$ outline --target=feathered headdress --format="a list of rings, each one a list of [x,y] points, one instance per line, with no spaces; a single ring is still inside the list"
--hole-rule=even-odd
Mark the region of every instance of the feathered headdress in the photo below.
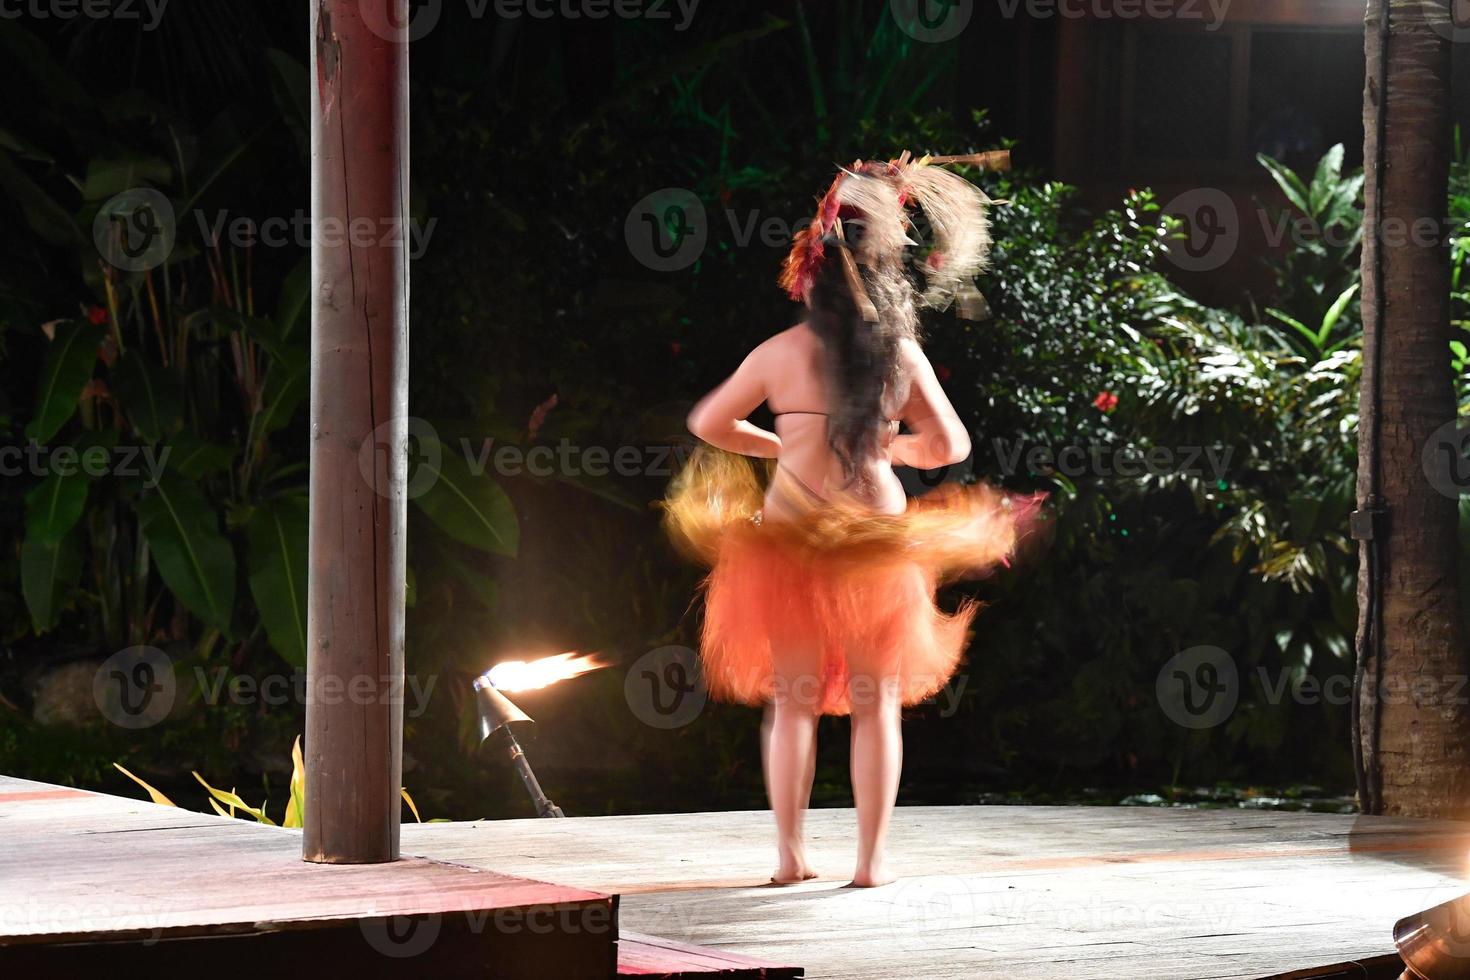
[[[963,164],[1002,171],[1010,168],[1010,151],[1002,150],[967,155],[912,158],[907,151],[892,161],[858,161],[840,172],[820,202],[812,222],[797,232],[778,281],[794,301],[807,302],[818,269],[829,257],[824,239],[835,234],[855,300],[870,320],[877,316],[863,288],[855,265],[872,265],[877,257],[899,254],[905,246],[916,244],[907,237],[911,224],[908,208],[916,205],[923,211],[933,231],[933,246],[923,265],[926,282],[921,298],[927,306],[942,309],[966,289],[973,291],[972,278],[986,267],[991,242],[985,206],[995,203],[983,191],[942,165]],[[848,246],[842,228],[842,220],[861,221],[864,232],[855,249]]]

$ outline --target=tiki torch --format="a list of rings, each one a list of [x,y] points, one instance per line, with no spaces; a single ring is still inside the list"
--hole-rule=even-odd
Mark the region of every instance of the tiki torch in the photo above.
[[[589,656],[567,653],[532,661],[512,661],[498,664],[473,681],[478,709],[481,745],[493,738],[503,747],[532,800],[539,817],[564,817],[563,811],[545,795],[532,769],[516,734],[517,728],[524,734],[533,730],[535,722],[503,693],[544,688],[556,682],[606,665]]]
[[[1406,969],[1401,978],[1412,980],[1467,980],[1470,976],[1470,916],[1470,893],[1399,920],[1393,930],[1395,944]]]

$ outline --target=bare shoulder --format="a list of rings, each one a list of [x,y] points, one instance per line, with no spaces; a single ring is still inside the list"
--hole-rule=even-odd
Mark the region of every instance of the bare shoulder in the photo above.
[[[899,342],[899,360],[902,367],[912,375],[916,373],[921,373],[929,367],[929,361],[918,341],[910,337],[904,337]]]
[[[817,342],[816,334],[803,322],[774,334],[756,347],[750,356],[764,359],[781,360],[802,352],[811,350]]]

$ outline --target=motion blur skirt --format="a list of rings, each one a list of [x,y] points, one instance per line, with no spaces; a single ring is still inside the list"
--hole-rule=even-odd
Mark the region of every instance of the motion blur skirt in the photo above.
[[[816,501],[798,488],[791,497],[808,501],[795,520],[761,520],[764,489],[748,460],[703,448],[683,471],[665,505],[667,529],[680,549],[712,568],[703,585],[705,606],[700,649],[704,681],[713,697],[745,704],[788,700],[824,714],[846,714],[865,700],[894,695],[905,705],[915,704],[943,689],[959,665],[977,605],[966,601],[954,612],[941,611],[935,600],[937,587],[945,580],[979,576],[1008,559],[1043,501],[1040,495],[1015,499],[987,486],[947,487],[911,501],[903,515],[876,515],[844,502]],[[792,479],[777,468],[775,479]]]

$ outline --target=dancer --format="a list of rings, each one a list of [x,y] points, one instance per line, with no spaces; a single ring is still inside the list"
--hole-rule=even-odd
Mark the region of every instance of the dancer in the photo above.
[[[947,613],[935,606],[935,587],[945,578],[979,573],[1006,559],[1040,497],[1013,500],[986,486],[951,487],[908,501],[892,466],[930,469],[960,462],[970,454],[969,438],[919,344],[918,308],[943,306],[974,288],[970,279],[984,267],[990,243],[984,193],[940,163],[995,161],[995,156],[912,160],[907,154],[892,162],[859,162],[839,173],[810,226],[798,234],[779,281],[806,308],[804,321],[755,347],[732,376],[698,403],[688,418],[690,430],[713,449],[702,447],[680,475],[665,506],[667,527],[676,543],[713,569],[705,583],[702,665],[706,684],[714,697],[767,706],[762,731],[764,775],[778,833],[777,885],[814,878],[804,852],[802,823],[814,776],[818,716],[851,715],[851,779],[858,820],[857,860],[852,886],[876,886],[892,880],[883,847],[902,769],[900,710],[934,694],[947,683],[962,655],[975,604]],[[905,267],[911,205],[921,207],[935,235],[932,249],[917,262],[925,274],[922,293]],[[775,432],[762,429],[747,419],[764,402],[775,416]],[[748,460],[774,460],[764,482]]]

